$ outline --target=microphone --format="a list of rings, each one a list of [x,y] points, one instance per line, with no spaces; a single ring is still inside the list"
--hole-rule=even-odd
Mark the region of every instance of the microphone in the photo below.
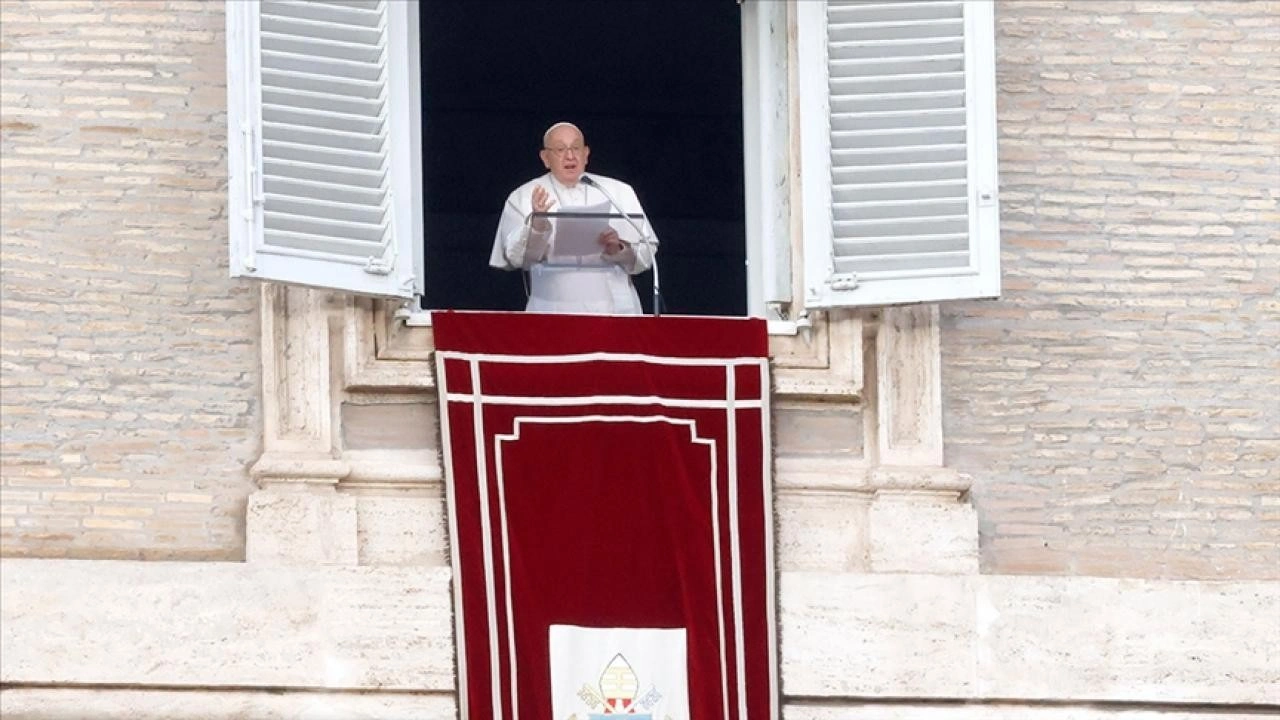
[[[639,244],[650,246],[651,250],[651,265],[653,272],[653,314],[656,316],[660,315],[660,285],[658,263],[656,256],[656,244],[649,239],[648,233],[637,224],[604,186],[588,175],[584,174],[579,177],[580,182],[599,191],[618,212],[627,223],[637,232]]]

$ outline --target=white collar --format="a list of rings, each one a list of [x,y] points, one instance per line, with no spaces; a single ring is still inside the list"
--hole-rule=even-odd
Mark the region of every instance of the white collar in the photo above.
[[[546,176],[556,190],[562,190],[568,192],[581,191],[587,186],[580,182],[572,186],[566,185],[562,183],[552,174],[549,171]]]

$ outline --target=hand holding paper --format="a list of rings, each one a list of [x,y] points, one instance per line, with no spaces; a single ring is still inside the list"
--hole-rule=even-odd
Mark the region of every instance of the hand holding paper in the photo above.
[[[603,252],[605,256],[614,256],[620,254],[627,248],[627,244],[620,239],[617,230],[610,228],[600,235],[598,239],[599,244],[603,247]]]

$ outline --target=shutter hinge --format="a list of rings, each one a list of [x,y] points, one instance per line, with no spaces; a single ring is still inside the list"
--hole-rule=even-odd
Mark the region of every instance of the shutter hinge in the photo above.
[[[813,323],[809,310],[803,309],[798,315],[795,321],[796,332],[802,335],[807,345],[812,341]]]
[[[834,273],[827,278],[826,283],[833,291],[847,291],[855,289],[858,284],[858,279],[856,273],[842,273],[838,274]]]

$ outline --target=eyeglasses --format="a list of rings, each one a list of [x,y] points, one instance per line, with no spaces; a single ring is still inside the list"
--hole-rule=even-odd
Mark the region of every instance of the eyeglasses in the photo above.
[[[543,148],[553,154],[559,158],[571,150],[575,155],[581,155],[585,148],[583,145],[572,145],[574,146],[553,147]]]

